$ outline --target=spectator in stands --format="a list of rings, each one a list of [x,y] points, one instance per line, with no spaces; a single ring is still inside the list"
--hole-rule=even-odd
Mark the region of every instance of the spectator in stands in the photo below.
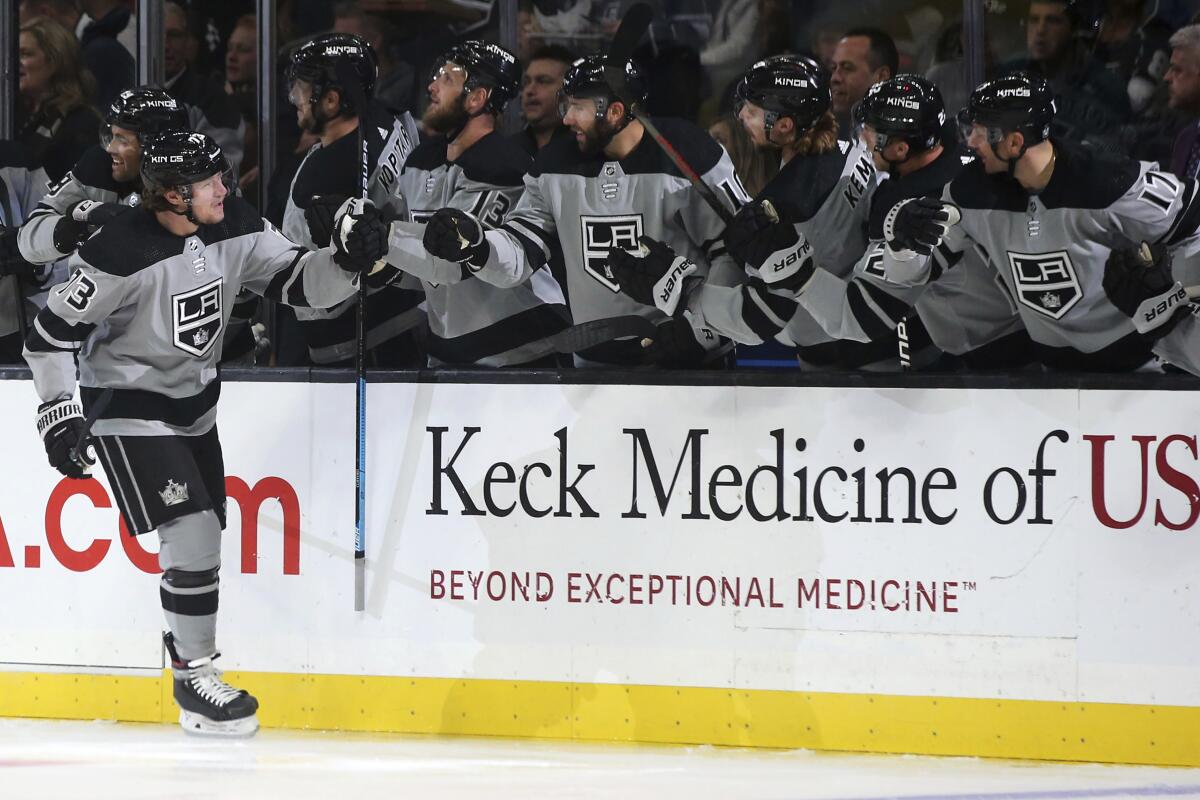
[[[354,34],[367,41],[373,48],[379,59],[379,75],[374,92],[375,99],[393,112],[400,113],[413,109],[417,85],[416,72],[411,65],[395,57],[396,28],[393,24],[381,16],[365,13],[356,0],[345,0],[334,7],[334,17],[333,32]]]
[[[80,19],[80,12],[78,0],[21,0],[18,10],[19,21],[22,26],[36,17],[46,17],[60,24],[68,31],[73,33]]]
[[[256,18],[252,15],[244,15],[238,19],[226,45],[225,70],[225,92],[235,98],[246,95],[254,96],[256,91],[257,75]]]
[[[773,178],[780,168],[780,151],[776,149],[756,147],[740,121],[730,113],[726,113],[708,129],[711,136],[725,148],[744,187],[750,196],[757,197],[769,181]]]
[[[1117,138],[1120,134],[1120,127],[1130,117],[1130,107],[1125,88],[1120,81],[1091,55],[1085,43],[1076,37],[1081,18],[1067,0],[1030,0],[1026,21],[1027,56],[1009,64],[1009,70],[1027,70],[1044,76],[1054,93],[1056,103],[1055,132],[1058,137],[1089,142],[1105,149],[1118,149]]]
[[[133,86],[136,78],[134,58],[117,37],[130,25],[131,9],[121,0],[82,0],[82,8],[90,20],[78,35],[84,62],[97,80],[97,91],[94,100],[98,107],[107,109],[120,92]]]
[[[1108,0],[1105,10],[1099,21],[1094,55],[1125,87],[1133,113],[1137,114],[1148,108],[1162,82],[1169,58],[1169,39],[1171,31],[1167,23],[1156,15],[1144,21],[1145,0]]]
[[[89,146],[96,143],[101,119],[88,99],[94,95],[95,80],[82,63],[78,44],[71,33],[56,22],[47,18],[33,18],[20,27],[19,50],[19,85],[20,101],[16,139],[27,147],[35,164],[43,167],[51,183],[67,172]]]
[[[1180,132],[1176,140],[1171,161],[1171,172],[1182,178],[1195,178],[1200,170],[1200,70],[1200,25],[1189,25],[1178,30],[1168,41],[1172,49],[1169,66],[1165,74],[1170,107],[1188,116],[1189,122]]]
[[[174,0],[168,0],[164,5],[164,68],[166,79],[163,88],[177,100],[187,106],[193,130],[209,135],[216,141],[235,172],[239,169],[244,151],[245,125],[235,103],[224,91],[224,79],[215,75],[205,77],[194,68],[194,62],[200,47],[199,33],[184,7]]]
[[[528,61],[522,77],[521,108],[525,126],[514,138],[515,142],[532,156],[557,136],[572,137],[569,129],[564,126],[559,111],[558,91],[562,86],[564,75],[576,57],[562,45],[546,45],[534,51]]]
[[[840,138],[849,139],[853,128],[851,111],[872,85],[892,77],[898,71],[899,55],[892,38],[882,30],[868,27],[859,27],[847,31],[839,41],[834,51],[832,62],[829,66],[832,104],[831,108],[838,122]]]
[[[699,53],[700,64],[708,70],[714,91],[720,94],[731,80],[739,77],[761,54],[759,47],[762,41],[757,31],[760,11],[759,0],[722,0],[713,19],[708,43]]]

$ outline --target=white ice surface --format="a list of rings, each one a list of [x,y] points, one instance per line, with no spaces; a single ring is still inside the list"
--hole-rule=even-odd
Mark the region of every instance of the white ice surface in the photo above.
[[[0,719],[0,799],[13,800],[104,798],[143,800],[313,799],[436,798],[440,800],[536,800],[542,798],[737,800],[926,798],[940,800],[1088,800],[1096,798],[1200,797],[1200,770],[1070,764],[691,747],[661,747],[489,739],[347,734],[264,730],[254,739],[237,741],[190,738],[174,726]]]

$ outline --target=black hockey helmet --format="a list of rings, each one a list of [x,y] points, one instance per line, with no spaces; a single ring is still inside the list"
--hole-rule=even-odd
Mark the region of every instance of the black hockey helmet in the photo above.
[[[604,56],[593,55],[578,59],[567,69],[559,94],[560,116],[565,116],[564,102],[567,97],[586,98],[595,100],[597,118],[603,117],[609,104],[617,99],[604,74],[606,60]],[[634,105],[644,106],[647,98],[647,88],[640,71],[632,60],[626,60],[624,67],[626,80]],[[632,110],[626,108],[626,120],[632,119]]]
[[[945,108],[939,91],[933,83],[922,76],[911,74],[902,74],[873,85],[855,108],[855,122],[860,125],[869,125],[876,134],[876,150],[880,152],[892,141],[903,141],[909,145],[910,153],[915,154],[929,150],[939,143],[946,120]]]
[[[310,103],[316,105],[328,90],[338,90],[340,98],[340,112],[347,115],[357,115],[351,95],[346,91],[338,74],[340,64],[348,64],[361,84],[365,95],[370,96],[376,84],[378,72],[378,58],[370,44],[357,35],[344,33],[331,33],[317,36],[293,52],[287,75],[289,87],[298,79],[312,83]]]
[[[986,127],[988,142],[994,146],[1008,133],[1018,132],[1023,135],[1026,147],[1037,144],[1048,138],[1052,121],[1056,110],[1052,91],[1043,77],[1034,73],[1019,71],[982,84],[972,92],[965,107],[958,114],[959,128],[965,142],[974,124]]]
[[[101,144],[107,148],[112,139],[111,126],[116,126],[135,132],[144,143],[146,139],[170,131],[187,131],[190,125],[186,109],[162,89],[146,86],[124,90],[115,98],[106,113],[101,130]]]
[[[810,58],[793,55],[779,55],[759,61],[752,65],[741,78],[735,88],[735,101],[738,112],[746,102],[758,106],[765,111],[765,129],[767,137],[780,117],[791,117],[800,131],[810,129],[830,109],[831,97],[827,73]]]
[[[144,147],[141,162],[141,178],[148,197],[144,198],[151,210],[168,210],[157,206],[149,200],[149,196],[160,196],[169,190],[178,191],[188,205],[187,215],[191,220],[191,184],[205,180],[220,173],[228,191],[233,192],[235,184],[231,168],[220,148],[212,138],[202,133],[182,131],[171,131],[149,140]]]
[[[435,73],[446,63],[452,63],[462,68],[466,74],[463,96],[478,88],[490,89],[487,107],[492,113],[500,114],[507,103],[519,94],[521,83],[521,68],[515,55],[504,47],[479,40],[467,40],[448,49],[434,65]]]

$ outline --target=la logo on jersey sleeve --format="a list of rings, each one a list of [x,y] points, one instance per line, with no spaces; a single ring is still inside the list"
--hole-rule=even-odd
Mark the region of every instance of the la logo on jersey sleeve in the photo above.
[[[1018,300],[1023,305],[1051,319],[1059,320],[1082,298],[1082,290],[1075,269],[1066,250],[1035,254],[1030,254],[1008,251],[1008,258]]]
[[[218,279],[201,287],[172,297],[173,321],[173,344],[178,348],[196,357],[204,357],[219,339],[223,325],[222,312],[222,280]]]
[[[618,294],[620,287],[605,267],[609,251],[614,247],[629,251],[637,251],[640,246],[639,240],[643,234],[643,219],[642,214],[605,216],[581,215],[582,235],[582,252],[584,267],[589,274],[613,292]]]

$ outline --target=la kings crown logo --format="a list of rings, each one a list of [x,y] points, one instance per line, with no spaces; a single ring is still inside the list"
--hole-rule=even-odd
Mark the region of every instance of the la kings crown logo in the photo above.
[[[600,216],[581,215],[582,237],[582,253],[585,270],[615,294],[620,291],[620,287],[606,267],[606,261],[610,250],[614,247],[628,251],[637,251],[640,246],[639,240],[643,233],[643,218],[641,214],[628,215]]]
[[[204,357],[219,339],[223,324],[222,315],[222,281],[218,279],[199,288],[172,297],[173,321],[173,342],[176,347],[196,357]]]
[[[1056,251],[1039,254],[1027,254],[1009,251],[1008,258],[1018,300],[1023,305],[1054,320],[1060,320],[1082,298],[1082,289],[1067,251]]]

